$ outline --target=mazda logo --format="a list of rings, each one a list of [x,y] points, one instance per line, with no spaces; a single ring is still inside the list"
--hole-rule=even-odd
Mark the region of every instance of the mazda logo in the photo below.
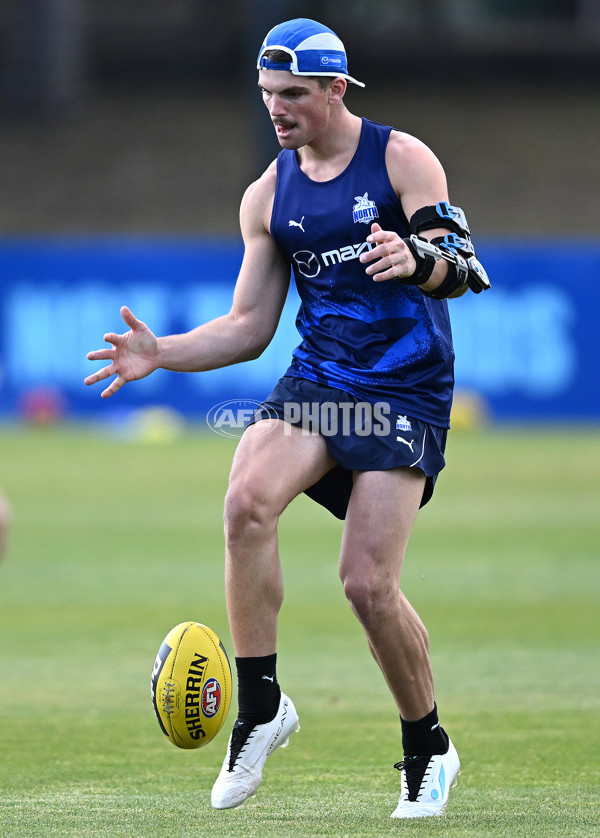
[[[297,269],[304,276],[308,278],[314,278],[320,273],[321,267],[318,258],[312,251],[302,250],[293,254],[293,258]]]

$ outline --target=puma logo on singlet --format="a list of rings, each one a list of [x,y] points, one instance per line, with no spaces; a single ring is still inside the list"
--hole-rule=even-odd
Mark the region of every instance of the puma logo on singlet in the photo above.
[[[303,227],[303,223],[305,216],[302,216],[302,219],[298,222],[294,220],[290,219],[289,222],[289,226],[291,227],[293,226],[298,227],[302,230],[303,234],[305,231]]]

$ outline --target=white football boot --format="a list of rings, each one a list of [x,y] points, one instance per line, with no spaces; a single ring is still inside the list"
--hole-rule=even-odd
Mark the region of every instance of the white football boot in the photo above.
[[[299,731],[300,727],[297,712],[291,700],[282,693],[277,713],[272,721],[252,727],[238,719],[235,724],[229,741],[227,753],[220,773],[212,789],[211,802],[214,809],[226,809],[238,806],[255,793],[261,783],[263,768],[267,758],[277,747],[287,747],[291,734]]]
[[[456,786],[460,768],[458,753],[450,740],[447,754],[440,755],[407,757],[395,766],[401,771],[401,793],[398,806],[391,816],[393,818],[415,818],[444,815],[447,803],[450,789]]]

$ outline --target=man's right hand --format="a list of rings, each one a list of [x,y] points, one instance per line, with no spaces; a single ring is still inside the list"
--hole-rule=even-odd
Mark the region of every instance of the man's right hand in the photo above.
[[[105,342],[112,344],[112,348],[91,351],[87,355],[88,360],[110,360],[110,364],[87,377],[84,382],[88,386],[108,378],[113,375],[117,376],[101,394],[101,398],[108,398],[119,390],[124,383],[146,377],[158,368],[158,342],[156,337],[146,324],[135,317],[128,307],[122,306],[120,315],[131,330],[121,335],[109,333],[104,336]]]

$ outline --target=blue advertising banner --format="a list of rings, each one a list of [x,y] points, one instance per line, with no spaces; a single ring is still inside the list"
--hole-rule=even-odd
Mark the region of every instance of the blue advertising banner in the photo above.
[[[600,334],[597,324],[597,314],[600,301],[600,244],[587,242],[515,242],[497,241],[478,248],[478,253],[492,280],[493,289],[478,296],[470,294],[450,303],[456,354],[456,379],[458,387],[472,390],[484,396],[493,418],[516,420],[600,420]]]
[[[260,359],[213,372],[190,375],[162,372],[123,388],[110,402],[100,400],[100,386],[84,387],[83,378],[99,365],[86,361],[87,350],[101,348],[105,331],[126,331],[118,310],[125,303],[159,335],[184,331],[228,311],[242,254],[242,243],[236,239],[120,239],[90,238],[0,240],[0,415],[15,415],[34,393],[54,393],[70,416],[83,416],[151,405],[166,405],[190,417],[203,418],[214,405],[227,400],[262,400],[286,367],[297,338],[294,322],[299,300],[292,285],[276,337]],[[477,251],[490,276],[493,289],[479,295],[470,294],[449,302],[455,342],[457,387],[481,396],[493,420],[600,420],[600,330],[597,323],[600,306],[600,244],[592,242],[496,241],[481,242]]]

